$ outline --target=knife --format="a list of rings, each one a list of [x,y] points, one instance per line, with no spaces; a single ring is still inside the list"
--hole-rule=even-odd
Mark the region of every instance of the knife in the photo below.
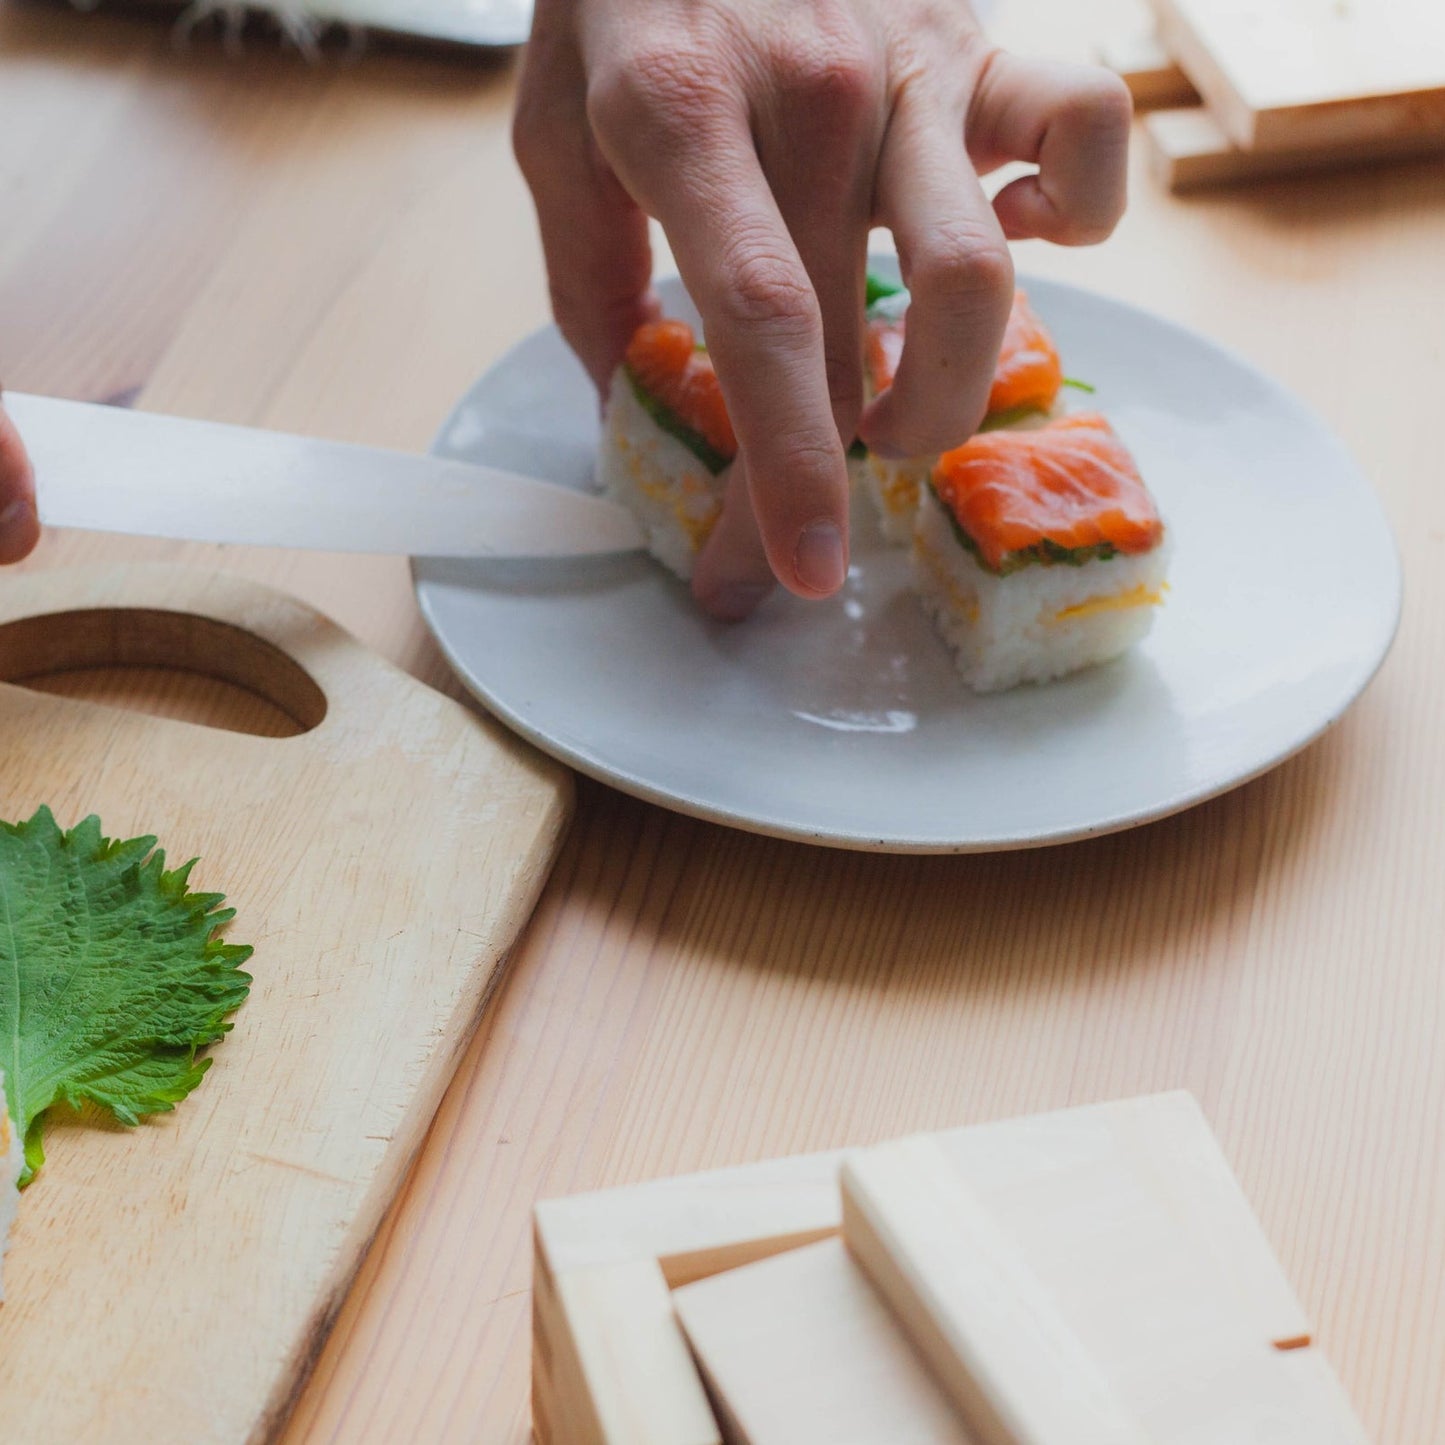
[[[44,525],[209,542],[441,557],[566,557],[629,551],[646,545],[632,514],[604,498],[496,468],[222,424],[7,392],[5,401],[35,465],[39,514]]]

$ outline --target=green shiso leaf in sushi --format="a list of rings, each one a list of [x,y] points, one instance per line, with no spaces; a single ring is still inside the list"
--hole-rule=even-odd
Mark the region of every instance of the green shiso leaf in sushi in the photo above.
[[[641,522],[652,554],[683,578],[690,577],[693,561],[713,528],[721,506],[724,474],[737,453],[737,443],[711,359],[688,324],[677,319],[645,323],[634,335],[611,383],[597,472],[605,491],[632,511]]]

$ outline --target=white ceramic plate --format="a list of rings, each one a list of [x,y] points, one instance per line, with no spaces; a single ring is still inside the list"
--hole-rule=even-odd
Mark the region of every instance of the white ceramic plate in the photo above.
[[[689,814],[772,835],[862,849],[928,852],[986,851],[1080,839],[1166,816],[1262,773],[1309,743],[1341,716],[1381,664],[1397,625],[1402,590],[1398,557],[1378,500],[1357,467],[1314,415],[1276,383],[1204,338],[1112,300],[1052,282],[1023,281],[1057,340],[1070,374],[1085,378],[1139,463],[1175,536],[1170,595],[1148,639],[1125,658],[1057,682],[979,697],[964,686],[906,585],[906,557],[881,543],[864,504],[855,509],[852,573],[842,594],[821,604],[776,594],[744,625],[715,625],[696,612],[684,586],[642,554],[574,562],[414,562],[419,606],[453,666],[490,711],[547,752],[616,787]],[[553,328],[515,347],[464,398],[438,437],[437,453],[519,469],[580,488],[590,486],[598,413],[593,389]],[[673,314],[693,314],[676,281],[661,286]]]

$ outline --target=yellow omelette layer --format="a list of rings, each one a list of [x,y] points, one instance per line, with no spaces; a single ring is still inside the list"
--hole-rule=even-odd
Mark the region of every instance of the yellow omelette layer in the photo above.
[[[1053,626],[1111,611],[1125,611],[1140,607],[1160,604],[1168,588],[1166,583],[1154,589],[1142,583],[1123,592],[1099,596],[1060,610],[1050,615],[1040,615],[1042,625]],[[915,535],[914,545],[940,588],[947,594],[954,609],[971,622],[977,622],[979,615],[979,606],[976,598],[967,596],[957,584],[950,570],[934,548]]]

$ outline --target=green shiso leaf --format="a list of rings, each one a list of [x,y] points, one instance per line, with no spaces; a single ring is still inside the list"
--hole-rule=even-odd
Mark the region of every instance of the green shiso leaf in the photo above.
[[[868,456],[868,448],[861,438],[855,437],[847,449],[847,455],[848,459],[861,460]]]
[[[980,425],[978,431],[985,432],[1008,428],[1036,417],[1047,415],[1045,409],[1032,405],[1021,405],[988,414]]]
[[[871,308],[876,302],[887,297],[903,294],[905,289],[902,285],[885,280],[868,271],[865,276],[865,307]]]
[[[108,840],[94,815],[64,832],[44,806],[27,823],[0,823],[0,1061],[10,1115],[25,1147],[24,1186],[42,1165],[44,1113],[54,1104],[95,1104],[126,1126],[172,1108],[199,1084],[211,1061],[196,1054],[231,1029],[227,1018],[245,1001],[252,978],[239,967],[253,952],[249,946],[222,943],[215,935],[235,916],[221,894],[190,892],[186,883],[196,860],[168,872],[154,837]]]
[[[1080,567],[1092,562],[1111,560],[1118,555],[1117,547],[1107,542],[1071,549],[1046,538],[1028,548],[1006,553],[999,567],[993,567],[986,561],[978,544],[962,525],[953,511],[942,498],[930,478],[929,489],[947,519],[957,541],[973,557],[980,567],[996,576],[1007,576],[1031,565],[1062,565]]]
[[[713,475],[718,475],[730,464],[731,458],[724,456],[701,434],[689,426],[668,406],[650,393],[630,367],[624,366],[630,385],[639,403],[659,428],[679,441],[691,451]]]
[[[1084,392],[1091,395],[1096,393],[1097,388],[1092,384],[1077,378],[1063,377],[1061,385]]]

